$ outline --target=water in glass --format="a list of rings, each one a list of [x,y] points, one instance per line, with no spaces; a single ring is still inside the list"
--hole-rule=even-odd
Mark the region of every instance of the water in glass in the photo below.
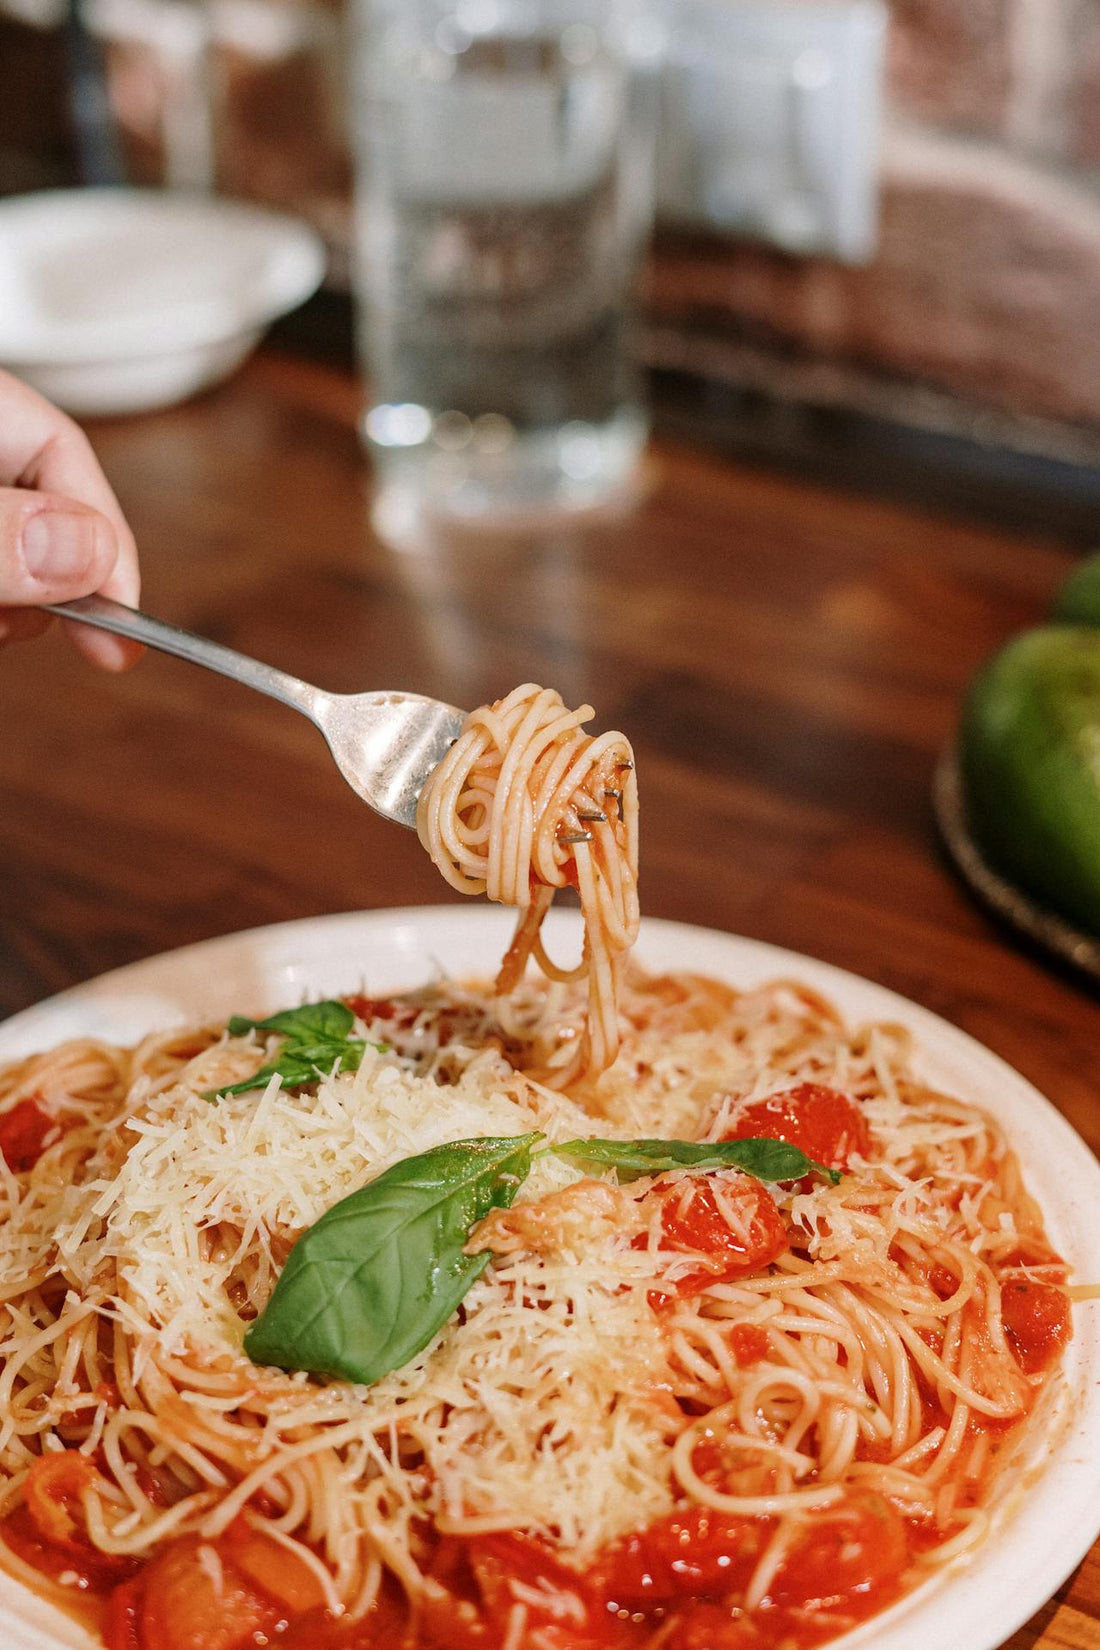
[[[359,258],[361,339],[372,394],[364,429],[388,483],[407,490],[428,508],[474,517],[591,503],[624,484],[646,435],[637,371],[626,346],[630,293],[651,216],[654,75],[647,71],[646,44],[656,38],[641,5],[628,0],[474,0],[453,4],[413,0],[364,0],[367,25],[361,36]]]

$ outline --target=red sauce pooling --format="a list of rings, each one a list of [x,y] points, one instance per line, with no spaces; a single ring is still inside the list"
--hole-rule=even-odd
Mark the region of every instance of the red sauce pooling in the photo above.
[[[740,1367],[747,1367],[762,1360],[768,1355],[770,1348],[769,1338],[765,1330],[755,1325],[736,1323],[729,1328],[726,1338],[735,1359]]]
[[[123,1556],[106,1554],[88,1544],[81,1548],[62,1546],[43,1537],[26,1506],[20,1505],[0,1520],[0,1538],[17,1557],[44,1576],[56,1582],[63,1576],[76,1594],[103,1594],[140,1568],[141,1561]]]
[[[624,1604],[664,1603],[697,1597],[712,1598],[745,1587],[774,1529],[774,1520],[744,1518],[721,1514],[705,1507],[693,1506],[656,1522],[605,1549],[592,1575],[607,1599]]]
[[[792,1145],[826,1167],[843,1170],[847,1168],[850,1155],[856,1153],[863,1157],[870,1156],[872,1134],[857,1103],[844,1093],[819,1084],[805,1083],[790,1090],[750,1102],[742,1110],[733,1129],[722,1138],[727,1140],[758,1137],[780,1140]]]
[[[1022,1369],[1029,1374],[1043,1371],[1058,1357],[1070,1338],[1070,1320],[1069,1301],[1065,1290],[1057,1285],[1025,1278],[1013,1278],[1002,1282],[1001,1301],[1002,1319],[1007,1339]]]
[[[762,1608],[749,1617],[736,1602],[775,1529],[775,1520],[732,1518],[695,1507],[610,1546],[584,1574],[571,1568],[538,1538],[516,1533],[442,1540],[431,1574],[444,1591],[422,1609],[415,1633],[390,1596],[362,1622],[343,1625],[317,1615],[300,1618],[279,1641],[288,1650],[498,1650],[519,1600],[528,1606],[526,1628],[546,1650],[640,1650],[663,1627],[662,1650],[808,1650],[880,1608],[899,1592],[901,1573],[909,1559],[905,1524],[880,1496],[856,1491],[841,1502],[818,1536],[809,1531],[780,1568]],[[799,1566],[805,1567],[806,1586],[796,1578]]]
[[[138,1577],[115,1588],[109,1597],[103,1623],[103,1633],[106,1644],[113,1650],[143,1650],[140,1621],[143,1592],[143,1579]]]
[[[870,1491],[851,1491],[835,1506],[824,1509],[804,1527],[787,1552],[768,1592],[773,1604],[811,1611],[841,1610],[862,1615],[880,1607],[895,1592],[909,1556],[906,1528],[901,1517],[881,1495]]]
[[[744,1587],[776,1527],[773,1519],[736,1518],[694,1506],[609,1546],[586,1571],[576,1570],[539,1537],[515,1532],[440,1540],[429,1570],[437,1587],[414,1619],[397,1589],[386,1588],[370,1615],[352,1624],[333,1619],[324,1608],[316,1579],[301,1559],[241,1520],[212,1543],[190,1534],[168,1541],[136,1573],[90,1576],[89,1586],[103,1601],[101,1626],[108,1650],[250,1650],[265,1641],[276,1650],[498,1650],[520,1601],[527,1606],[527,1629],[546,1650],[641,1650],[663,1626],[662,1650],[812,1650],[895,1598],[917,1543],[901,1517],[875,1492],[853,1491],[813,1520],[785,1556],[759,1609],[747,1615],[740,1604]],[[54,1577],[75,1568],[73,1552],[43,1540],[25,1506],[3,1520],[3,1537],[17,1552]]]

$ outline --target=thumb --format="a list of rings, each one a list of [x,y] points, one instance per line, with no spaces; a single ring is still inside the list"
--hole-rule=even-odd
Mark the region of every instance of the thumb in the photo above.
[[[20,489],[0,488],[0,606],[32,606],[70,599],[97,591],[108,579],[115,564],[119,548],[115,529],[107,518],[94,509],[67,498]]]

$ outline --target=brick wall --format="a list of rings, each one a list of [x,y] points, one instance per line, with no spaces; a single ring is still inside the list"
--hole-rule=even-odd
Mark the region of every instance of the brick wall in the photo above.
[[[889,51],[888,125],[882,160],[882,237],[873,263],[859,270],[728,241],[659,237],[648,288],[651,348],[662,358],[778,386],[783,393],[872,405],[908,417],[974,428],[1024,446],[1100,455],[1100,0],[892,0]],[[346,269],[351,170],[346,139],[338,0],[207,0],[204,62],[216,140],[206,155],[197,139],[175,170],[208,166],[220,188],[304,212],[325,231]],[[125,129],[132,174],[156,182],[170,173],[163,115],[169,105],[177,134],[187,126],[178,104],[180,57],[141,40],[141,16],[179,11],[180,0],[93,0],[106,35],[114,100]]]
[[[875,260],[864,269],[846,269],[818,259],[795,260],[762,248],[699,243],[665,244],[654,268],[651,305],[659,320],[733,344],[730,371],[749,370],[766,380],[769,349],[785,384],[824,382],[831,397],[889,406],[891,387],[900,409],[965,426],[968,412],[984,417],[981,428],[1034,447],[1100,454],[1090,437],[1100,425],[1100,0],[893,0],[888,52],[888,122],[882,157],[881,236]],[[825,377],[809,371],[823,362],[844,369]]]

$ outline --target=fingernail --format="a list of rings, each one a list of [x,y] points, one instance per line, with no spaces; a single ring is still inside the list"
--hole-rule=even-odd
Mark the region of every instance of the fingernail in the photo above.
[[[56,510],[40,510],[26,521],[22,534],[22,550],[25,567],[33,578],[42,583],[56,583],[78,578],[88,571],[95,556],[97,524],[93,516]]]

